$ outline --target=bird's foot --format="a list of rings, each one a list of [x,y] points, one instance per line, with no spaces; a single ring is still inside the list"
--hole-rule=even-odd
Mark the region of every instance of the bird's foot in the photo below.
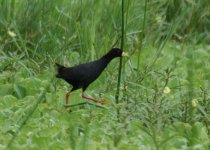
[[[65,110],[69,113],[73,112],[72,111],[71,106],[68,104],[64,104]]]
[[[96,103],[105,104],[105,100],[101,99],[95,101]]]
[[[85,93],[82,93],[82,97],[86,99],[90,100],[96,103],[105,104],[105,101],[101,99],[96,99],[89,97],[85,95],[83,94]]]
[[[65,109],[66,108],[70,107],[70,105],[68,104],[64,104]]]

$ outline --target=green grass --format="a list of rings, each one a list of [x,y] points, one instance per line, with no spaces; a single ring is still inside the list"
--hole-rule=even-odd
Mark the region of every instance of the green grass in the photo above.
[[[117,88],[118,68],[119,60],[114,60],[97,80],[87,89],[87,94],[97,98],[103,98],[109,103],[105,105],[104,109],[88,104],[68,109],[63,108],[66,92],[70,87],[66,82],[55,78],[55,62],[71,66],[99,58],[114,45],[120,47],[120,40],[122,28],[122,14],[121,1],[75,0],[68,1],[42,0],[44,1],[24,0],[0,0],[0,10],[4,13],[0,13],[0,149],[35,149],[110,150],[117,149],[121,150],[154,149],[160,150],[169,149],[210,149],[210,142],[209,138],[210,132],[210,105],[209,101],[210,95],[210,61],[209,31],[210,23],[209,4],[208,0],[199,1],[191,0],[179,2],[172,0],[151,1],[124,0],[125,7],[124,12],[124,49],[130,54],[129,58],[123,60],[122,79],[120,86],[119,104],[115,104],[115,96]],[[86,101],[81,98],[81,90],[72,93],[70,97],[70,104],[76,104]]]

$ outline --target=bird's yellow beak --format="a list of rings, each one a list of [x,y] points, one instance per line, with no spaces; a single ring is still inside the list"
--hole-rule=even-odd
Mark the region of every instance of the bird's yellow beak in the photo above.
[[[128,53],[124,52],[122,53],[122,57],[129,57]]]

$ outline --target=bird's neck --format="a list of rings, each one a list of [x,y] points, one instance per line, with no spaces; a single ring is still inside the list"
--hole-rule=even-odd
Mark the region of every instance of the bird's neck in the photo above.
[[[105,68],[114,57],[111,57],[111,56],[107,54],[105,55],[100,59],[98,60],[103,64],[103,68]]]
[[[115,57],[109,53],[108,53],[101,58],[102,59],[106,60],[108,63]]]

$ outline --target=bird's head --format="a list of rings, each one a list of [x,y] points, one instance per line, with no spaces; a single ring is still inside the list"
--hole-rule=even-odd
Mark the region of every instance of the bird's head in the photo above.
[[[124,52],[119,48],[113,48],[109,51],[109,55],[111,55],[113,57],[117,57],[128,56],[128,54]]]

